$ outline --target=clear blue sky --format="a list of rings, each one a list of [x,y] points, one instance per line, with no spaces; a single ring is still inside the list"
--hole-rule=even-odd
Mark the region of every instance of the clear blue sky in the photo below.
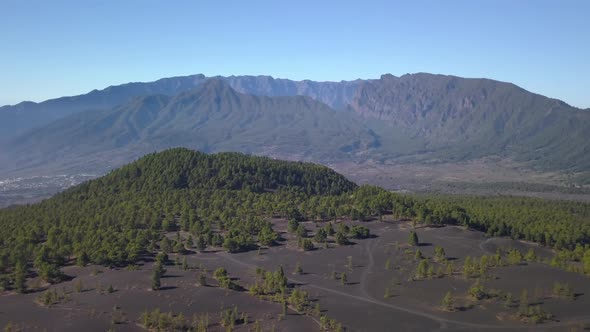
[[[96,88],[133,81],[149,81],[164,77],[202,73],[209,75],[266,74],[281,78],[324,80],[347,80],[359,78],[378,78],[383,72],[398,75],[416,72],[442,73],[468,77],[484,77],[513,82],[531,91],[558,98],[578,107],[590,107],[590,1],[582,0],[526,0],[404,1],[255,1],[139,1],[58,1],[2,0],[0,4],[0,105],[28,100],[39,101],[54,97],[84,93]]]

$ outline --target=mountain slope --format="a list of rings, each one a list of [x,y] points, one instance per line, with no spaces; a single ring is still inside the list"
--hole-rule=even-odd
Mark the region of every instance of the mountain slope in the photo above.
[[[105,161],[98,169],[112,168],[145,153],[176,146],[184,146],[208,152],[237,151],[300,159],[326,160],[352,158],[380,146],[379,137],[361,123],[354,114],[346,112],[335,112],[327,106],[308,97],[270,97],[247,95],[238,93],[221,80],[212,79],[193,90],[171,97],[160,95],[139,97],[126,104],[110,110],[90,111],[71,115],[42,128],[31,131],[11,141],[4,149],[13,167],[33,167],[59,163],[63,165],[77,165],[99,163],[95,158],[102,153],[106,155]]]
[[[468,79],[451,76],[424,74],[398,76],[384,75],[380,79],[362,83],[351,103],[351,107],[359,114],[368,119],[377,119],[410,136],[425,140],[425,151],[432,152],[439,158],[446,160],[461,160],[493,155],[498,155],[525,161],[533,161],[537,167],[549,169],[590,170],[590,159],[587,153],[590,147],[586,134],[590,128],[590,113],[572,107],[561,101],[531,93],[512,84],[484,79]]]
[[[357,186],[341,175],[326,167],[310,163],[281,161],[268,158],[234,153],[207,154],[183,148],[175,148],[156,153],[149,154],[130,164],[124,166],[103,177],[81,185],[65,195],[70,195],[76,192],[83,192],[92,188],[103,188],[105,194],[111,191],[127,191],[134,187],[146,192],[170,190],[241,190],[246,188],[250,191],[258,193],[271,192],[282,189],[301,192],[307,195],[338,195],[352,190]]]
[[[383,75],[380,79],[336,82],[291,81],[264,76],[237,76],[210,78],[200,75],[164,79],[149,83],[131,83],[80,96],[62,98],[38,104],[24,104],[0,109],[0,128],[8,143],[1,147],[0,166],[2,170],[24,168],[42,170],[50,166],[54,169],[83,171],[87,168],[77,166],[96,164],[97,169],[111,169],[148,152],[175,146],[185,146],[205,151],[239,151],[293,159],[313,160],[318,162],[374,160],[378,161],[457,162],[491,156],[523,162],[530,168],[563,172],[590,172],[590,144],[586,136],[590,129],[590,112],[572,107],[561,101],[534,94],[512,84],[485,79],[473,79],[421,73],[401,76]],[[38,128],[16,136],[16,132],[34,126]],[[220,82],[233,89],[211,88]],[[208,98],[198,93],[209,89]],[[201,89],[207,82],[214,82],[206,89]],[[102,110],[79,111],[98,108]]]
[[[108,87],[102,90],[94,90],[86,94],[70,97],[64,97],[48,100],[40,103],[28,102],[23,102],[13,106],[0,106],[0,139],[10,138],[32,128],[43,126],[55,120],[68,115],[89,110],[108,109],[128,102],[136,97],[159,94],[173,96],[194,89],[211,78],[199,74],[196,75],[166,78],[147,83],[137,82]],[[295,81],[284,79],[275,79],[269,76],[234,76],[226,77],[218,76],[213,78],[226,81],[239,92],[263,96],[285,96],[306,95],[327,104],[332,107],[338,109],[344,108],[352,98],[360,80],[348,82],[344,81],[340,82]]]

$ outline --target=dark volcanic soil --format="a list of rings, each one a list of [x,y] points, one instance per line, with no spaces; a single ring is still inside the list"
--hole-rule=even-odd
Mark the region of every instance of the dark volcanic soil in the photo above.
[[[148,262],[133,270],[98,267],[68,267],[63,270],[74,279],[51,287],[61,293],[67,293],[68,298],[49,308],[37,304],[35,300],[42,292],[23,295],[7,294],[0,296],[0,328],[10,323],[25,330],[70,331],[105,331],[111,328],[117,331],[140,331],[139,318],[143,311],[158,308],[165,312],[183,313],[184,317],[208,313],[211,331],[225,330],[218,324],[221,310],[234,306],[249,315],[249,324],[237,327],[237,331],[253,330],[254,320],[260,321],[264,331],[319,331],[318,317],[299,315],[292,311],[281,320],[281,305],[256,299],[246,291],[241,292],[220,289],[210,277],[208,287],[196,286],[199,264],[210,272],[222,265],[244,288],[253,283],[256,267],[273,270],[282,265],[291,283],[309,292],[311,299],[319,304],[323,314],[335,319],[351,331],[409,331],[545,330],[558,331],[581,330],[590,325],[590,283],[587,277],[553,268],[544,263],[525,263],[521,265],[492,268],[480,281],[486,288],[508,293],[517,301],[523,289],[527,289],[531,303],[538,303],[555,318],[539,324],[527,323],[516,318],[517,305],[508,309],[501,299],[473,300],[466,291],[477,280],[465,278],[461,273],[465,256],[476,257],[493,254],[497,248],[505,249],[516,248],[524,252],[532,247],[540,258],[549,258],[553,251],[538,246],[508,239],[485,238],[482,233],[452,227],[416,229],[421,243],[420,250],[433,266],[439,266],[431,260],[435,246],[443,247],[455,267],[454,275],[424,280],[411,280],[419,261],[414,258],[415,248],[406,244],[411,227],[407,222],[364,222],[374,236],[364,240],[355,240],[352,246],[339,246],[331,242],[327,249],[322,246],[311,252],[302,252],[296,248],[296,241],[291,234],[283,233],[285,240],[279,246],[245,253],[233,254],[213,250],[205,253],[194,253],[186,256],[191,269],[184,271],[178,266],[169,265],[160,291],[150,291],[152,267]],[[552,289],[555,282],[568,283],[577,295],[574,300],[553,296]],[[441,310],[442,297],[450,291],[461,310],[449,312]],[[286,221],[274,220],[276,230],[286,232]],[[306,227],[312,232],[325,224],[306,222]],[[343,271],[347,274],[347,282],[344,286],[338,278]],[[83,284],[84,292],[73,291],[80,280]],[[298,263],[304,269],[302,274],[293,274]],[[113,293],[104,292],[110,284],[115,289]],[[385,268],[389,258],[391,269]],[[390,296],[385,298],[386,288]]]

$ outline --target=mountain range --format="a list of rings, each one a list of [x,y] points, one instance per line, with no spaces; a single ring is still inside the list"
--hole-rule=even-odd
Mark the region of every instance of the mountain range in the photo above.
[[[206,77],[202,75],[168,78],[148,83],[129,83],[74,97],[64,97],[39,103],[26,102],[0,108],[0,125],[1,139],[0,173],[44,170],[74,172],[91,170],[101,172],[121,165],[146,153],[182,145],[206,152],[237,151],[283,158],[329,163],[346,161],[382,163],[401,160],[424,163],[455,162],[493,156],[518,161],[533,169],[586,174],[590,171],[590,146],[586,133],[590,132],[590,112],[573,107],[561,101],[532,93],[512,84],[486,79],[470,79],[453,76],[418,73],[398,77],[387,74],[378,79],[335,82],[294,81],[263,76]]]
[[[173,96],[195,88],[212,78],[226,81],[237,91],[243,93],[264,96],[284,96],[307,95],[336,109],[341,109],[350,103],[356,89],[363,80],[334,82],[295,81],[284,79],[275,79],[269,76],[251,76],[207,77],[201,74],[187,76],[167,78],[147,83],[137,82],[108,87],[102,90],[95,90],[83,95],[53,99],[39,103],[29,102],[22,102],[16,105],[9,105],[0,107],[0,138],[7,138],[33,128],[42,126],[62,117],[87,110],[108,109],[125,103],[138,96],[161,95]]]

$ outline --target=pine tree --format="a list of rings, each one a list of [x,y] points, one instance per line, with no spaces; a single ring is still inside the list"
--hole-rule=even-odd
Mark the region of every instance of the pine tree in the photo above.
[[[88,256],[85,251],[83,251],[77,256],[76,261],[76,265],[83,267],[87,265],[89,263],[89,259]]]
[[[507,308],[507,309],[512,307],[513,305],[514,300],[513,299],[512,293],[507,293],[505,297],[504,303],[504,307]]]
[[[409,244],[413,246],[418,246],[419,244],[419,240],[416,232],[415,231],[411,231],[410,234],[408,241]]]
[[[452,311],[455,309],[454,304],[454,300],[450,292],[447,292],[444,297],[442,301],[442,307],[443,309],[448,311]]]
[[[161,280],[160,282],[161,277],[160,272],[159,274],[158,269],[154,269],[152,276],[152,290],[159,290],[161,286]]]
[[[17,292],[22,294],[26,292],[26,277],[27,271],[26,265],[23,261],[19,260],[16,265],[15,267],[14,274],[14,287]]]
[[[421,249],[417,249],[415,253],[414,258],[415,260],[419,260],[424,259],[424,257],[421,251],[419,250]]]
[[[421,260],[416,269],[415,273],[415,277],[418,279],[422,279],[426,278],[429,266],[427,261],[423,259],[424,260]]]
[[[435,247],[435,260],[438,262],[444,262],[446,259],[446,254],[444,248],[440,247],[436,246],[438,247]]]
[[[172,247],[170,241],[167,237],[164,237],[160,243],[160,249],[161,249],[163,253],[167,254],[171,252]]]
[[[207,243],[205,239],[202,235],[199,235],[197,239],[196,247],[198,251],[202,252],[206,249],[207,245]]]
[[[523,289],[520,296],[519,307],[519,314],[523,316],[527,315],[529,307],[528,293],[527,289]]]

